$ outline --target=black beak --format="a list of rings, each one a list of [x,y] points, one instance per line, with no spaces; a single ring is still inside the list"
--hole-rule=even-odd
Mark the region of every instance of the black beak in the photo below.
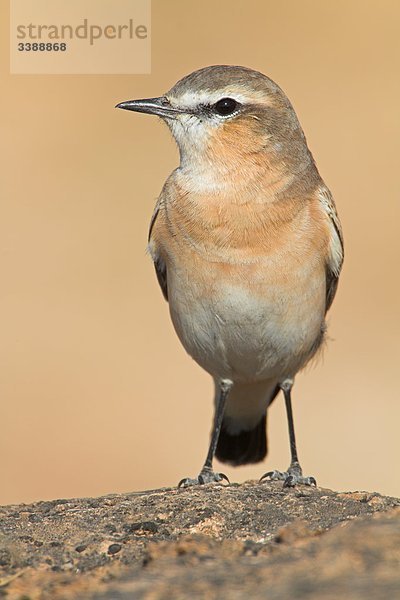
[[[166,97],[143,99],[127,101],[117,104],[115,108],[119,108],[144,113],[153,114],[164,118],[173,117],[184,112],[178,108],[172,107],[169,101]]]

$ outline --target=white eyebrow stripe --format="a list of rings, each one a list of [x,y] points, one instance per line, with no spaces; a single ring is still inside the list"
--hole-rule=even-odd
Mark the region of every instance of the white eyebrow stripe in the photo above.
[[[204,92],[186,92],[182,95],[178,97],[172,97],[170,98],[172,106],[173,104],[179,105],[180,107],[193,108],[200,105],[212,105],[222,99],[228,97],[233,99],[240,103],[244,103],[249,101],[249,97],[229,89],[219,91],[213,92],[202,91]]]
[[[167,94],[172,106],[178,106],[181,108],[193,109],[201,105],[212,105],[224,98],[231,98],[235,100],[240,104],[259,103],[265,106],[273,106],[273,100],[263,92],[256,91],[244,93],[237,88],[228,86],[220,90],[212,91],[206,91],[208,90],[192,92],[188,91],[178,96],[174,96],[173,93]]]

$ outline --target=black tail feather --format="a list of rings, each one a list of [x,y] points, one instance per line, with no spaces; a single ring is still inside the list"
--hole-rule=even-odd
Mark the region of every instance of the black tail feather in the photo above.
[[[218,460],[236,466],[259,462],[263,460],[267,453],[266,420],[266,415],[264,415],[254,429],[248,431],[244,431],[233,435],[227,432],[223,422],[215,455]]]

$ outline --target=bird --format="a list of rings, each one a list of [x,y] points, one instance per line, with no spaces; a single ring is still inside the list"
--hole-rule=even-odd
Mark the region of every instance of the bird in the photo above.
[[[181,79],[163,96],[122,102],[116,108],[159,116],[167,125],[179,148],[180,163],[165,182],[150,221],[148,248],[161,290],[168,303],[173,326],[185,350],[213,378],[215,386],[213,425],[206,459],[197,477],[186,477],[179,482],[180,487],[229,481],[226,475],[213,469],[214,458],[234,466],[261,462],[268,452],[266,421],[268,409],[279,392],[283,392],[287,415],[291,460],[288,469],[267,471],[259,482],[282,481],[284,486],[317,485],[315,477],[304,475],[298,456],[292,407],[292,390],[296,375],[320,352],[326,338],[326,314],[335,296],[344,256],[342,229],[333,197],[320,175],[293,107],[283,90],[270,78],[255,69],[232,65],[213,65],[195,71]]]

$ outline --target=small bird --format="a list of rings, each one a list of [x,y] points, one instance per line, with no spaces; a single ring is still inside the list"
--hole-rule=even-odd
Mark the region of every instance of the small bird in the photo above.
[[[286,403],[291,455],[288,471],[269,470],[260,480],[282,480],[285,486],[316,485],[315,477],[304,477],[297,453],[291,399],[291,392],[296,374],[314,357],[323,344],[326,331],[325,316],[335,296],[343,260],[342,230],[331,193],[320,176],[293,107],[279,86],[262,73],[244,67],[223,65],[203,68],[184,77],[162,97],[121,102],[117,108],[156,115],[166,122],[179,147],[180,163],[164,184],[150,223],[149,250],[163,295],[168,302],[172,321],[179,339],[190,356],[213,377],[215,384],[215,413],[208,454],[198,477],[183,479],[179,485],[183,487],[227,480],[226,474],[213,471],[213,457],[235,466],[262,461],[267,454],[266,413],[281,389]]]

